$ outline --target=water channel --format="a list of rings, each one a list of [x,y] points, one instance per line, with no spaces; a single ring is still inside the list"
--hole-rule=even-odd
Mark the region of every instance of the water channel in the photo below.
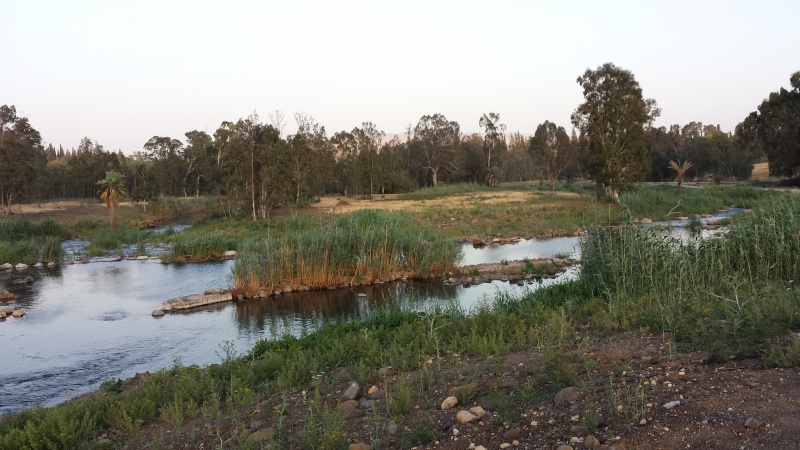
[[[245,352],[261,339],[273,339],[285,334],[300,335],[310,332],[328,320],[357,318],[373,307],[389,301],[400,301],[419,309],[455,303],[466,309],[489,300],[500,290],[522,291],[576,276],[575,268],[555,279],[519,286],[498,281],[470,287],[442,285],[441,280],[400,282],[338,290],[290,293],[274,299],[240,301],[158,318],[149,315],[164,300],[213,288],[230,286],[233,261],[185,264],[162,264],[156,260],[110,260],[96,257],[93,263],[0,272],[0,286],[17,294],[13,304],[28,312],[23,319],[7,319],[0,324],[0,339],[6,351],[0,367],[0,387],[6,394],[0,397],[0,414],[36,405],[50,406],[91,391],[106,379],[131,377],[137,373],[169,367],[179,360],[185,365],[218,363],[222,344],[231,341],[238,352]],[[465,244],[463,265],[528,258],[548,257],[558,254],[576,255],[578,238],[559,238],[547,240],[523,240],[516,244],[477,249]],[[36,279],[31,285],[12,286],[13,279],[29,275]],[[75,242],[64,244],[76,248]]]
[[[5,350],[0,367],[0,414],[36,405],[50,406],[91,391],[106,379],[131,377],[137,373],[162,369],[175,363],[204,365],[220,362],[221,345],[230,342],[239,353],[247,352],[258,340],[278,338],[288,333],[297,336],[309,333],[328,320],[357,318],[374,307],[391,301],[400,302],[418,309],[455,304],[467,310],[492,299],[498,291],[522,292],[576,277],[580,269],[572,267],[555,279],[532,282],[521,286],[500,281],[467,287],[442,284],[440,280],[399,282],[345,289],[285,294],[276,298],[221,304],[157,318],[149,314],[165,300],[210,289],[230,287],[233,261],[184,264],[162,264],[157,260],[113,260],[101,257],[88,264],[70,264],[47,268],[29,268],[22,271],[0,271],[0,287],[17,294],[14,304],[28,313],[23,319],[7,319],[0,324],[0,340]],[[522,240],[514,244],[476,248],[468,244],[462,245],[463,265],[559,256],[579,258],[579,237]],[[690,238],[686,220],[655,224],[668,227],[671,235],[683,240]],[[67,241],[64,246],[69,256],[80,251],[83,242]],[[30,275],[36,280],[31,285],[12,286],[13,279]],[[741,212],[733,209],[714,218]],[[703,231],[700,238],[716,233]]]

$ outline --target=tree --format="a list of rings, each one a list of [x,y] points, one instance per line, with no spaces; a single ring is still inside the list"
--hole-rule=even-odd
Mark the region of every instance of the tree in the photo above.
[[[583,75],[577,78],[578,84],[582,87],[585,100],[572,114],[572,124],[581,131],[581,156],[588,174],[595,180],[598,196],[604,191],[607,196],[618,202],[620,189],[645,178],[650,171],[650,161],[646,153],[645,130],[660,113],[655,100],[643,98],[641,89],[632,72],[620,68],[610,63],[606,63],[595,70],[587,69]]]
[[[798,173],[800,166],[800,70],[790,76],[791,91],[782,88],[777,92],[773,92],[760,105],[757,112],[754,112],[737,127],[737,135],[741,135],[749,144],[763,148],[769,161],[769,171],[771,176],[792,176]],[[757,145],[753,138],[751,132],[755,128],[757,138]]]
[[[33,196],[40,177],[44,172],[46,161],[40,133],[31,126],[27,118],[17,116],[15,106],[3,105],[0,109],[0,207],[4,214],[8,214],[13,203]]]
[[[484,149],[487,156],[487,169],[491,169],[492,165],[492,156],[497,152],[505,149],[506,144],[504,132],[507,126],[499,123],[501,117],[496,113],[484,113],[479,120],[479,126],[484,128],[485,137],[484,140]]]
[[[688,161],[685,161],[682,163],[670,160],[669,163],[669,168],[675,171],[676,175],[677,186],[681,187],[683,179],[685,174],[689,169],[693,167],[692,163]]]
[[[104,179],[97,181],[97,183],[102,189],[99,191],[100,199],[105,201],[109,211],[110,227],[114,231],[116,228],[116,222],[115,213],[116,209],[119,204],[119,198],[127,195],[127,191],[124,182],[124,178],[120,173],[113,171],[107,171]]]
[[[448,121],[444,115],[438,114],[422,116],[413,130],[412,146],[420,168],[429,173],[432,186],[437,186],[442,171],[457,172],[458,168],[456,162],[456,151],[460,143],[460,127],[458,123],[453,121]]]
[[[530,142],[530,153],[535,164],[539,166],[542,177],[548,179],[550,190],[554,190],[555,182],[564,171],[571,165],[575,163],[575,158],[573,154],[573,147],[569,137],[563,127],[559,127],[550,121],[546,121],[537,127],[534,136]]]

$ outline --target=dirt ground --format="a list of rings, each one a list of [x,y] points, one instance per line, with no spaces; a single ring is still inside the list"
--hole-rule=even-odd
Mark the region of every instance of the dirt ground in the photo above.
[[[706,364],[702,353],[677,353],[665,335],[636,334],[605,343],[588,341],[569,346],[565,361],[579,374],[573,387],[564,392],[547,385],[534,386],[530,383],[543,373],[542,356],[532,349],[499,357],[451,357],[443,361],[424,355],[419,366],[444,367],[435,378],[430,398],[416,401],[408,414],[391,418],[397,423],[397,431],[388,430],[371,409],[386,410],[386,394],[404,376],[414,386],[419,382],[421,370],[376,377],[374,386],[361,386],[357,399],[361,405],[348,415],[343,427],[332,435],[346,438],[348,445],[380,435],[382,449],[408,448],[465,450],[474,448],[551,449],[583,448],[668,450],[687,448],[718,449],[800,449],[800,370],[764,369],[759,359],[732,360],[723,364]],[[195,418],[183,425],[181,434],[174,433],[171,426],[160,422],[145,427],[124,448],[147,449],[154,441],[167,448],[220,448],[246,441],[259,430],[279,430],[277,441],[258,441],[257,448],[305,448],[310,399],[314,388],[313,384],[293,392],[288,398],[262,401],[258,407],[242,411],[238,417],[215,420]],[[473,395],[465,396],[465,403],[443,411],[439,405],[449,396],[448,389],[473,383],[477,389]],[[341,379],[334,392],[322,401],[333,412],[343,403],[339,396],[351,383],[346,374],[336,372]],[[485,411],[484,417],[463,425],[456,418],[458,412],[479,406]],[[421,423],[431,424],[433,433],[425,443],[414,443],[414,430]],[[573,393],[562,402],[563,392]],[[368,393],[377,388],[377,396]]]
[[[63,201],[44,202],[37,204],[21,204],[12,206],[12,215],[18,217],[24,217],[35,220],[48,216],[63,224],[70,224],[82,218],[104,221],[109,219],[109,211],[104,203],[87,200],[67,200]],[[145,216],[137,204],[129,202],[122,202],[116,210],[117,220],[122,223],[127,222],[135,223],[144,220]]]

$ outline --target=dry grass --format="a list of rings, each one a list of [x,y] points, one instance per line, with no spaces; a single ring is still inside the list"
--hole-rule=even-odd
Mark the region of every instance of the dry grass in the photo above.
[[[751,176],[751,179],[755,181],[766,180],[771,179],[769,172],[768,163],[755,163]]]

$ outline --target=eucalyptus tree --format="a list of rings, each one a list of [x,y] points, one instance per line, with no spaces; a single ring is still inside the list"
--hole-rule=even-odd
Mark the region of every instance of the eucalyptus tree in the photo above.
[[[360,128],[357,127],[352,130],[352,134],[356,141],[359,155],[358,156],[361,161],[366,177],[369,181],[369,192],[370,196],[375,193],[374,186],[377,178],[381,177],[380,170],[380,165],[378,164],[379,152],[383,138],[385,137],[385,133],[377,129],[375,125],[371,122],[363,122]]]
[[[457,153],[460,143],[460,125],[454,121],[448,121],[444,115],[438,113],[431,115],[422,116],[413,130],[413,135],[411,142],[415,160],[419,167],[430,176],[431,185],[436,187],[443,172],[454,173],[458,171],[457,158]]]
[[[533,162],[539,167],[541,179],[548,179],[550,190],[554,190],[555,182],[563,172],[576,163],[577,157],[565,129],[549,121],[545,122],[537,126],[534,136],[530,142],[530,152]]]
[[[484,150],[487,156],[487,170],[491,169],[492,165],[492,157],[497,155],[497,152],[503,151],[506,147],[505,132],[506,126],[500,123],[500,115],[492,112],[488,114],[484,113],[479,120],[479,126],[484,129]]]
[[[165,195],[186,195],[184,182],[186,178],[187,165],[183,155],[183,145],[180,140],[164,136],[152,136],[143,146],[149,160],[153,161],[152,167],[153,175],[153,179],[156,184],[156,191]]]
[[[610,63],[606,63],[594,70],[587,69],[583,75],[577,78],[578,83],[583,89],[584,100],[571,115],[573,125],[581,131],[581,157],[588,174],[594,179],[599,197],[603,191],[614,201],[619,202],[619,190],[633,183],[644,180],[650,171],[650,161],[646,151],[645,128],[649,128],[654,120],[660,113],[655,100],[643,98],[642,91],[632,72],[620,68]]]

